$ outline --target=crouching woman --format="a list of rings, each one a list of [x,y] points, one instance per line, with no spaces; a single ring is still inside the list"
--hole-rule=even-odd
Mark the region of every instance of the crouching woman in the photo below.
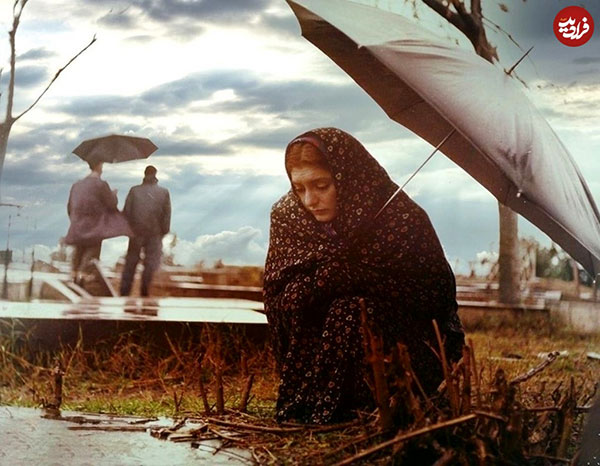
[[[431,349],[437,347],[431,319],[436,319],[446,342],[447,357],[453,362],[460,358],[464,336],[457,312],[455,280],[433,227],[423,210],[402,191],[377,217],[376,214],[398,187],[386,172],[354,137],[336,128],[319,128],[306,133],[289,142],[285,155],[285,166],[292,188],[272,207],[269,249],[265,266],[264,299],[277,366],[281,377],[276,412],[277,420],[320,424],[343,421],[356,415],[356,410],[370,406],[372,397],[363,375],[368,371],[363,355],[360,298],[366,305],[368,323],[380,331],[387,351],[399,341],[407,346],[416,375],[427,391],[433,391],[442,380],[441,364]]]

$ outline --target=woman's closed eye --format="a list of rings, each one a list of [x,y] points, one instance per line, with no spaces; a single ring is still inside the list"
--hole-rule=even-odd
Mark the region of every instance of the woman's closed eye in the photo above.
[[[328,182],[320,182],[322,183],[318,183],[314,184],[312,188],[309,187],[309,189],[314,189],[315,191],[324,192],[328,190],[332,185],[332,183]],[[295,185],[297,186],[293,186],[293,189],[296,194],[301,195],[305,193],[307,188],[303,186]]]

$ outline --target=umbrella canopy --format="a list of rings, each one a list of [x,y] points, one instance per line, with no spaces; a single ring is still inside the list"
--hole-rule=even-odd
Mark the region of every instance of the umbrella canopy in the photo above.
[[[110,163],[114,163],[146,158],[159,148],[147,138],[113,134],[84,141],[72,151],[75,154],[85,161],[96,160]]]
[[[547,234],[595,277],[600,271],[600,215],[586,183],[569,153],[547,122],[530,102],[514,79],[474,53],[449,45],[447,41],[414,24],[397,14],[343,0],[286,0],[299,20],[303,36],[319,48],[344,70],[382,107],[389,117],[408,128],[433,145],[438,145],[454,128],[455,132],[439,149],[468,173],[503,203],[522,215]]]

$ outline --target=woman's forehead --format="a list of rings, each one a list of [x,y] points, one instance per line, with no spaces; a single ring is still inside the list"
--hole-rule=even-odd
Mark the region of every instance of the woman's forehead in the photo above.
[[[317,181],[323,179],[332,179],[332,175],[329,171],[322,167],[314,165],[301,165],[301,166],[292,168],[290,172],[290,176],[292,183],[308,183]]]

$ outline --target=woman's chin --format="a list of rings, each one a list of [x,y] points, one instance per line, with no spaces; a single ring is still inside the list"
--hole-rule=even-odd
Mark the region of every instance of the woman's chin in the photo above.
[[[327,212],[328,213],[317,214],[313,214],[316,220],[323,223],[330,222],[334,219],[335,216]]]

